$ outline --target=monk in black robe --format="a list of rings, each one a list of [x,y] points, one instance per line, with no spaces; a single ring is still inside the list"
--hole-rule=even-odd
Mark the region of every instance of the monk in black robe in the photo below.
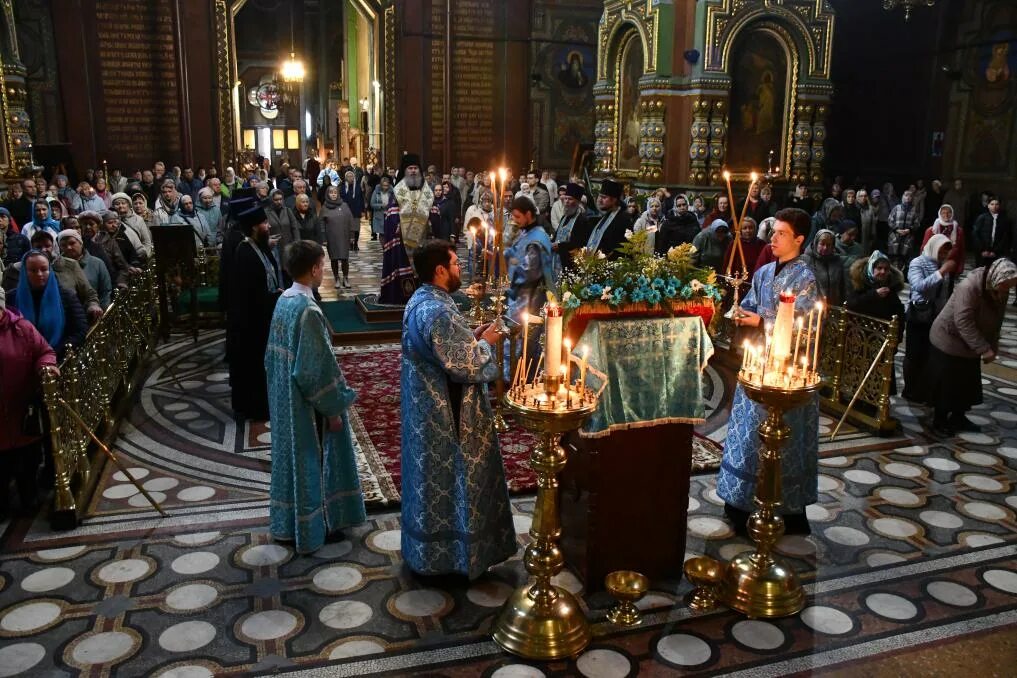
[[[269,232],[270,227],[264,209],[258,204],[237,215],[237,226],[244,235],[244,239],[235,247],[229,272],[229,292],[227,306],[227,338],[232,405],[236,418],[264,421],[269,418],[267,387],[264,359],[271,321],[276,302],[282,291],[282,279],[278,264],[273,255]]]

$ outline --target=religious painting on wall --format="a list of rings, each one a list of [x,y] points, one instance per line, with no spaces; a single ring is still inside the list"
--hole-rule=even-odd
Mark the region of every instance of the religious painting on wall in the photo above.
[[[639,88],[639,80],[643,74],[644,60],[642,44],[637,34],[633,33],[623,46],[619,62],[618,77],[618,86],[619,100],[617,106],[618,120],[617,169],[637,171],[640,165],[639,148],[640,133]]]
[[[969,90],[968,108],[964,123],[964,139],[960,147],[961,172],[968,174],[988,174],[1009,173],[1012,169],[1009,154],[1014,145],[1017,123],[1015,108],[1017,101],[1017,9],[1004,3],[991,6],[984,16],[981,34],[975,40],[976,46],[968,51],[964,81]]]
[[[731,61],[731,95],[727,158],[728,166],[742,169],[765,168],[770,150],[775,150],[780,159],[787,131],[788,89],[788,56],[777,37],[768,31],[756,30],[743,37],[733,51]]]
[[[593,67],[594,59],[592,49],[588,47],[567,46],[557,50],[556,60],[558,81],[566,88],[572,90],[582,90],[590,86],[594,77],[594,71]]]

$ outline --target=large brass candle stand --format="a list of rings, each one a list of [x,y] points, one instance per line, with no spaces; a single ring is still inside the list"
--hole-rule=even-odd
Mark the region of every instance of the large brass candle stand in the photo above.
[[[558,500],[558,475],[566,465],[566,451],[559,443],[560,434],[578,429],[596,408],[597,395],[586,387],[583,379],[573,384],[567,384],[568,379],[558,376],[512,385],[505,397],[505,402],[523,427],[539,436],[539,441],[531,453],[530,463],[538,478],[538,488],[530,535],[533,540],[525,549],[524,564],[533,581],[517,589],[504,605],[494,626],[493,639],[501,647],[511,653],[534,660],[550,660],[576,655],[588,645],[591,639],[591,629],[577,599],[565,589],[552,584],[551,579],[564,567],[564,558],[558,546],[561,533]]]
[[[739,375],[739,382],[749,398],[767,408],[767,417],[757,430],[763,444],[760,452],[755,498],[756,510],[748,520],[748,532],[756,547],[753,551],[740,554],[725,565],[717,593],[719,602],[750,617],[782,617],[795,614],[802,609],[805,599],[804,592],[797,576],[791,568],[773,555],[773,547],[784,533],[784,521],[777,511],[782,502],[782,483],[781,462],[782,450],[791,436],[791,428],[784,422],[784,413],[806,404],[816,392],[820,384],[819,375],[810,371],[798,379],[773,384],[744,370]]]

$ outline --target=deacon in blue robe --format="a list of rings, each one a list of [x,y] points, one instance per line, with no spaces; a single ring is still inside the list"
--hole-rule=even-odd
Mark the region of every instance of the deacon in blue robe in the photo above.
[[[789,209],[778,213],[771,245],[778,260],[762,267],[753,275],[752,286],[740,306],[747,317],[738,320],[738,324],[761,327],[775,320],[781,291],[790,290],[796,295],[796,315],[808,312],[820,297],[814,275],[800,255],[800,249],[811,226],[811,220],[803,210]],[[735,392],[717,485],[718,494],[726,501],[728,514],[739,531],[744,530],[747,515],[756,509],[754,500],[759,453],[761,445],[757,427],[766,419],[767,409],[748,398],[740,384]],[[807,403],[784,414],[793,434],[782,452],[782,504],[778,512],[795,518],[787,522],[787,533],[808,532],[808,525],[804,515],[805,507],[818,500],[818,394]]]
[[[271,534],[276,540],[295,541],[298,553],[312,553],[322,546],[328,537],[337,538],[342,528],[364,522],[366,515],[359,479],[347,411],[357,395],[348,385],[332,351],[331,336],[326,318],[313,298],[313,288],[320,285],[325,264],[322,246],[312,241],[300,241],[291,245],[286,251],[287,267],[295,280],[276,303],[264,362],[268,381],[272,450],[270,509]]]
[[[501,338],[489,325],[473,330],[450,296],[460,285],[459,262],[452,245],[446,241],[429,241],[416,250],[414,266],[423,283],[407,304],[403,319],[401,375],[402,558],[411,570],[422,575],[462,574],[474,580],[491,566],[515,555],[517,548],[505,475],[486,386],[498,373],[492,344]]]

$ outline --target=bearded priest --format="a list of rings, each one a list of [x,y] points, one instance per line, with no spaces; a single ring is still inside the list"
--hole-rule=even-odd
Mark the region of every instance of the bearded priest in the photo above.
[[[513,556],[517,549],[506,480],[486,384],[496,378],[498,368],[493,347],[503,337],[489,324],[473,330],[450,296],[461,284],[460,266],[454,247],[449,241],[430,240],[415,251],[415,268],[423,283],[406,306],[403,319],[401,372],[402,556],[410,570],[424,576],[457,574],[476,579],[491,566]]]
[[[425,181],[421,172],[419,155],[407,153],[402,158],[399,180],[390,196],[384,223],[383,267],[379,302],[386,304],[405,304],[416,289],[417,283],[411,263],[414,251],[429,235],[429,222],[434,193]]]

